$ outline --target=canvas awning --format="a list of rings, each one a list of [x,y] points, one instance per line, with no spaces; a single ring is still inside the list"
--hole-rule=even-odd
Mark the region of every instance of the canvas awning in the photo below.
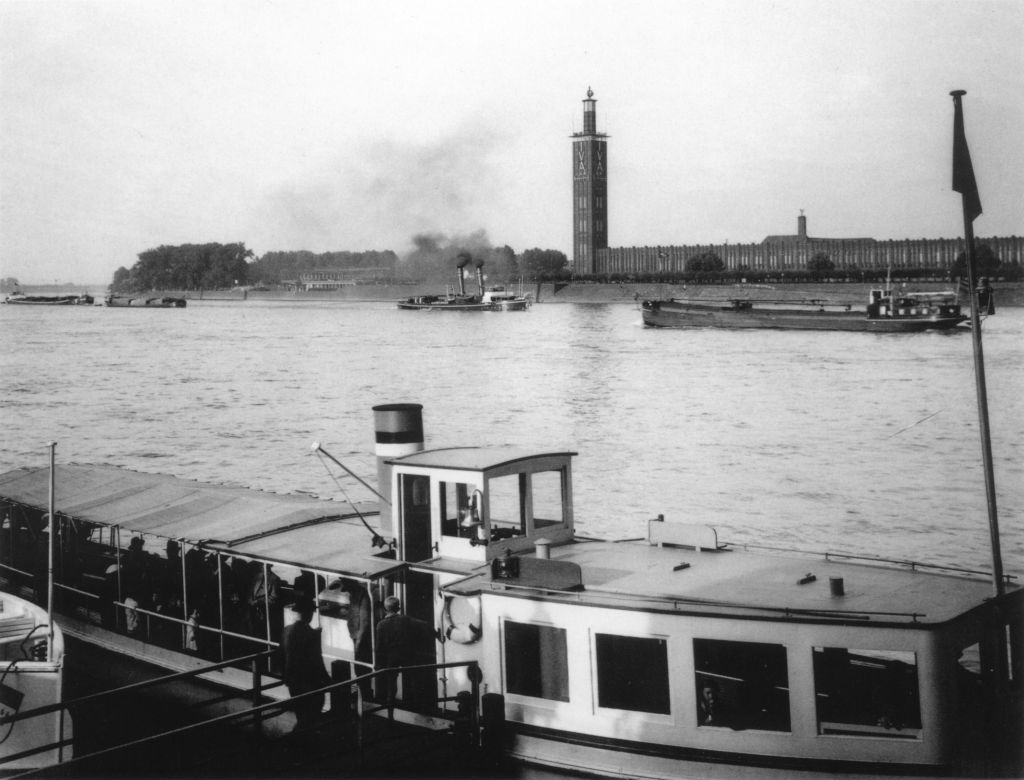
[[[99,525],[120,527],[123,540],[133,532],[203,544],[204,548],[323,570],[374,577],[401,567],[395,560],[374,557],[373,534],[363,523],[360,512],[375,532],[377,505],[371,502],[357,504],[300,496],[270,493],[247,488],[202,483],[166,475],[149,474],[107,465],[58,465],[55,470],[55,513]],[[0,498],[47,512],[50,473],[48,468],[14,470],[0,475]]]

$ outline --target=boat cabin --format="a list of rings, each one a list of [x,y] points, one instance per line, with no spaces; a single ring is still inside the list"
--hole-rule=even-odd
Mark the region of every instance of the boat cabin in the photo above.
[[[539,454],[507,448],[474,447],[424,451],[390,461],[393,471],[392,492],[398,499],[399,525],[396,529],[399,558],[411,563],[437,558],[481,562],[533,549],[542,537],[555,546],[573,539],[571,476],[571,451]]]
[[[578,765],[605,772],[609,756],[630,755],[630,766],[651,776],[677,777],[679,761],[707,760],[787,767],[901,771],[952,767],[996,711],[1020,724],[1024,603],[1021,589],[1011,584],[998,610],[991,601],[991,582],[968,572],[874,559],[742,549],[721,543],[713,528],[652,519],[644,541],[612,542],[577,539],[573,533],[571,452],[533,453],[507,448],[461,448],[421,452],[391,460],[398,553],[410,566],[405,583],[408,607],[439,625],[437,660],[478,659],[486,689],[501,693],[517,756],[556,765],[569,743],[576,746]],[[1008,670],[1010,687],[997,684],[997,666]],[[464,682],[454,674],[445,683],[458,690]]]

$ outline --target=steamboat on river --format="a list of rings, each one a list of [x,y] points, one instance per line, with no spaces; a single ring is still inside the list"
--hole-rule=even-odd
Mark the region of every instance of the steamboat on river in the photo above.
[[[530,307],[531,299],[523,295],[522,289],[518,293],[503,286],[485,287],[482,269],[483,261],[476,262],[476,275],[479,291],[475,294],[467,293],[465,283],[465,266],[470,262],[470,258],[464,256],[457,265],[458,275],[458,293],[450,287],[444,294],[436,295],[417,296],[399,300],[398,309],[413,310],[460,311],[525,311]]]
[[[412,655],[423,665],[476,661],[477,667],[422,668],[402,674],[396,718],[425,725],[455,718],[459,703],[478,690],[484,717],[501,724],[502,750],[524,762],[605,775],[672,779],[693,771],[707,777],[728,765],[861,772],[987,774],[997,765],[1019,771],[1024,646],[1024,590],[1007,576],[997,598],[982,573],[911,562],[828,553],[808,554],[724,543],[710,526],[685,524],[658,515],[641,540],[603,541],[576,534],[572,482],[573,452],[478,446],[425,450],[421,406],[391,403],[374,409],[379,494],[374,502],[356,503],[266,493],[104,466],[64,465],[56,467],[56,583],[65,634],[80,652],[103,650],[123,664],[148,664],[176,672],[276,646],[283,624],[296,617],[287,604],[314,596],[325,664],[343,681],[380,668],[374,631],[387,595],[400,596],[404,612],[427,627]],[[39,548],[46,545],[47,469],[16,469],[0,476],[3,589],[30,592],[38,575]],[[209,681],[240,696],[252,683],[249,671],[211,673]],[[355,696],[371,698],[372,690],[354,684]]]

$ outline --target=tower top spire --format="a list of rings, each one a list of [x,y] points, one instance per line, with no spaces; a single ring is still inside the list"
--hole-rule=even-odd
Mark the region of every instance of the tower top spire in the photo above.
[[[592,99],[594,93],[593,92],[589,85],[588,89],[586,94],[588,99]]]

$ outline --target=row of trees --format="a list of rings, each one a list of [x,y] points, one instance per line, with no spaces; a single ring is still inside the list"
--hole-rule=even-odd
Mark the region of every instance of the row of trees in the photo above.
[[[242,243],[162,246],[142,252],[131,269],[120,267],[114,275],[110,290],[115,293],[130,293],[148,290],[174,290],[197,291],[256,285],[275,285],[299,279],[303,274],[319,271],[350,271],[355,278],[382,283],[436,281],[451,282],[455,277],[458,259],[467,255],[472,263],[483,262],[486,276],[493,281],[509,281],[521,277],[538,278],[551,274],[568,274],[568,258],[558,250],[528,249],[518,255],[508,246],[492,247],[481,241],[453,242],[430,236],[418,237],[413,251],[401,260],[393,251],[339,252],[314,253],[307,251],[269,252],[258,258]]]
[[[746,268],[726,269],[724,261],[714,252],[704,252],[688,259],[684,271],[573,275],[565,254],[557,250],[533,248],[517,254],[508,246],[491,247],[480,235],[464,240],[445,240],[442,236],[415,236],[413,252],[401,259],[393,251],[341,252],[269,252],[256,260],[243,243],[164,246],[142,252],[132,269],[118,268],[111,287],[113,292],[135,292],[145,290],[200,290],[259,284],[274,285],[297,279],[304,273],[320,270],[350,270],[370,281],[393,282],[453,281],[458,260],[467,256],[473,265],[483,261],[486,274],[491,281],[529,280],[555,282],[563,281],[667,283],[854,282],[883,282],[889,272],[885,269],[836,268],[827,254],[819,252],[810,259],[805,269],[775,270]],[[987,244],[978,246],[976,275],[1012,282],[1024,281],[1024,270],[1018,262],[1003,263]],[[966,276],[966,256],[962,252],[947,275],[929,267],[895,269],[892,276],[900,280],[945,280]]]
[[[399,258],[393,250],[356,252],[342,251],[319,253],[304,251],[268,251],[249,265],[248,279],[253,283],[272,285],[299,278],[302,274],[323,270],[349,270],[379,281],[389,281],[395,277]]]
[[[121,267],[115,272],[110,291],[127,293],[145,290],[194,290],[227,288],[247,282],[249,271],[249,261],[254,255],[243,243],[220,244],[210,243],[173,246],[162,246],[139,253],[137,261],[131,269]]]

